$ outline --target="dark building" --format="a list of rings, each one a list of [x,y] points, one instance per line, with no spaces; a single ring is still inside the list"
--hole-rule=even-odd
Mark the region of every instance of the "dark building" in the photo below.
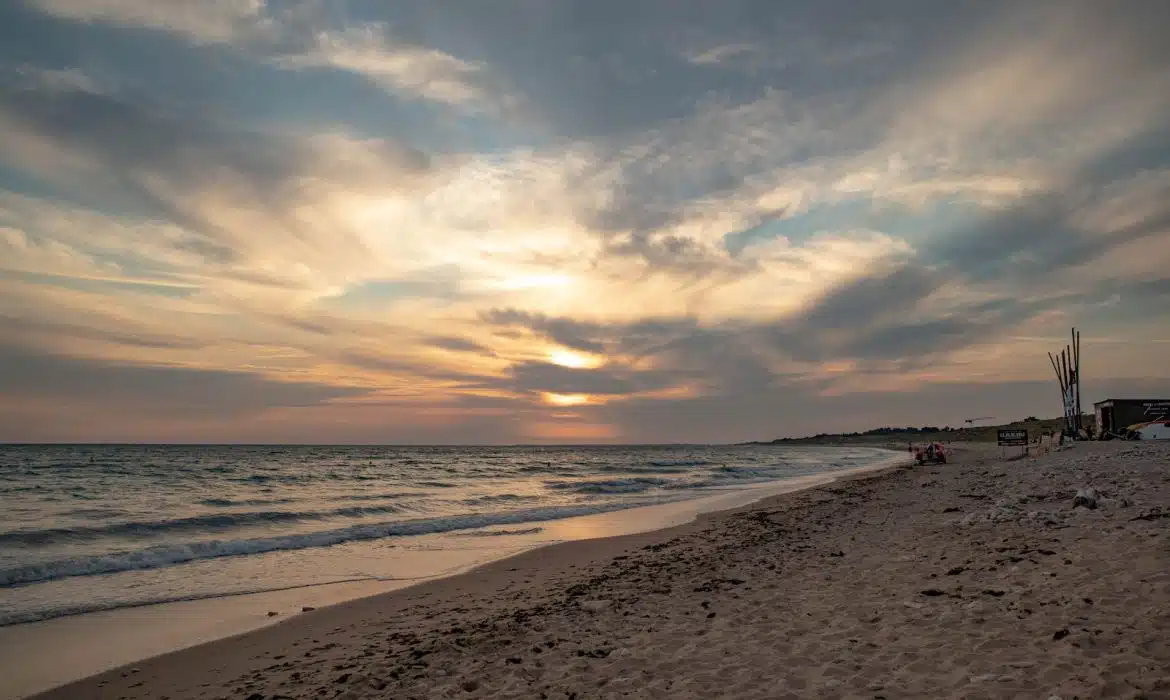
[[[1134,424],[1153,421],[1170,416],[1170,399],[1108,399],[1094,404],[1096,421],[1099,432],[1104,431],[1116,433],[1121,429]]]

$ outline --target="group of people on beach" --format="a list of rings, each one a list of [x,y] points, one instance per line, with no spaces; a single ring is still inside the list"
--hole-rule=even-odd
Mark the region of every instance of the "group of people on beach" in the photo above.
[[[935,463],[947,463],[947,455],[941,443],[935,442],[930,442],[924,447],[916,447],[912,441],[909,445],[909,452],[914,458],[917,464],[921,465],[928,462]]]

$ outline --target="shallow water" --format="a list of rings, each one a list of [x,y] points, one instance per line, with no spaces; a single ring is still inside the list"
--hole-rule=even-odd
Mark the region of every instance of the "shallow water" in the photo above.
[[[768,482],[861,467],[887,459],[889,452],[867,448],[814,448],[769,446],[525,447],[113,446],[2,446],[0,456],[0,625],[92,611],[347,581],[404,581],[443,574],[448,563],[473,558],[477,550],[495,552],[570,537],[550,526],[578,516],[693,499]]]

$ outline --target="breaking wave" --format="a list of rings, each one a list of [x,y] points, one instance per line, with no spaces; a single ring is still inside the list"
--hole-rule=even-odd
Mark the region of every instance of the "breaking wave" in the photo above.
[[[168,520],[123,522],[100,526],[85,526],[4,532],[0,534],[0,545],[17,545],[30,546],[45,545],[64,540],[93,540],[105,537],[148,538],[176,532],[221,532],[243,526],[326,519],[337,517],[355,517],[400,512],[403,508],[393,505],[375,506],[353,506],[321,511],[262,511],[208,514]]]
[[[284,504],[293,502],[294,499],[287,498],[265,499],[243,499],[235,500],[224,498],[208,498],[197,501],[199,504],[214,507],[250,506],[271,505]]]
[[[498,530],[474,531],[463,533],[459,533],[455,536],[464,537],[486,537],[509,536],[516,536],[533,534],[537,534],[544,531],[544,527],[533,527],[529,528],[512,530]]]
[[[497,525],[546,521],[613,511],[650,504],[625,502],[583,506],[549,507],[490,514],[475,514],[360,525],[318,532],[260,538],[221,541],[217,540],[154,546],[139,550],[114,552],[106,554],[74,557],[0,570],[0,587],[32,583],[69,577],[96,575],[133,570],[159,568],[204,559],[256,554],[281,550],[295,550],[336,545],[347,542],[458,531]]]
[[[635,478],[568,482],[562,481],[552,481],[544,482],[547,488],[560,491],[567,491],[582,494],[609,494],[636,493],[664,487],[672,483],[668,479],[648,477],[635,477]]]

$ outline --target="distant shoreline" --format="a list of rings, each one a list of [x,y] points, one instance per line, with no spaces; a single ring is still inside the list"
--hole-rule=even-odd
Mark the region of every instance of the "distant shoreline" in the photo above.
[[[925,442],[962,442],[979,443],[996,442],[996,431],[1003,429],[1023,429],[1028,431],[1030,439],[1046,433],[1053,433],[1062,430],[1064,418],[1049,418],[1044,419],[1028,419],[995,425],[986,425],[957,428],[881,428],[859,433],[818,434],[814,436],[777,438],[772,440],[743,443],[753,445],[813,445],[836,446],[895,447],[901,450],[910,443]],[[1086,425],[1093,424],[1092,416],[1085,416]]]

